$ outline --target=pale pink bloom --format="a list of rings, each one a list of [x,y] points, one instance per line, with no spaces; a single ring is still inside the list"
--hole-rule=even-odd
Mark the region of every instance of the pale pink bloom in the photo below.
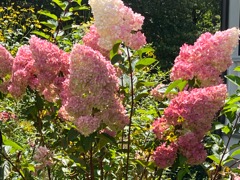
[[[95,131],[100,127],[100,123],[101,123],[99,119],[95,117],[91,116],[80,116],[79,118],[74,121],[74,122],[76,126],[78,131],[85,136],[87,136]]]
[[[61,93],[62,103],[63,105],[59,111],[59,115],[67,120],[78,121],[78,127],[80,127],[79,124],[89,123],[92,127],[87,129],[87,133],[79,128],[77,129],[86,136],[95,131],[99,126],[102,121],[109,127],[113,130],[118,130],[124,127],[128,123],[128,119],[125,112],[125,109],[122,105],[117,95],[119,88],[118,83],[118,79],[116,75],[115,69],[112,64],[103,57],[99,51],[95,51],[90,47],[82,45],[76,44],[73,48],[70,57],[70,68],[68,77],[62,84],[63,90]],[[93,117],[97,119],[92,119],[92,122],[86,120],[86,117]]]
[[[196,165],[200,164],[206,160],[207,154],[206,150],[204,149],[204,145],[200,142],[196,134],[191,132],[189,132],[179,137],[177,142],[180,153],[187,158],[187,163],[190,165]]]
[[[33,65],[34,64],[34,60],[32,56],[32,53],[28,45],[24,45],[19,48],[15,58],[14,58],[12,70],[11,84],[10,85],[8,88],[9,92],[16,98],[21,98],[22,96],[25,92],[27,87],[30,83],[30,79],[33,78],[34,78],[35,69]]]
[[[163,140],[165,140],[165,135],[167,134],[165,134],[170,126],[170,124],[168,124],[167,120],[163,117],[159,118],[158,118],[153,122],[152,127],[153,125],[153,131],[156,135],[158,139]]]
[[[139,14],[133,12],[131,8],[126,7],[121,0],[90,0],[89,3],[92,9],[95,21],[94,24],[100,37],[99,40],[99,46],[105,49],[110,50],[116,42],[116,41],[120,40],[124,42],[128,46],[136,50],[142,46],[146,44],[146,37],[138,30],[141,30],[144,18],[144,17]]]
[[[156,100],[161,101],[165,99],[167,97],[165,96],[166,86],[164,84],[160,84],[157,86],[153,89],[152,89],[150,93]]]
[[[96,27],[93,25],[89,27],[91,28],[90,29],[88,33],[84,35],[83,39],[84,45],[91,47],[93,50],[97,50],[98,51],[104,56],[107,58],[109,58],[110,53],[109,50],[107,50],[99,46],[99,42],[100,36],[97,31]]]
[[[30,40],[29,41],[30,45],[30,49],[32,52],[32,56],[35,60],[33,65],[36,71],[35,73],[36,79],[31,79],[32,81],[32,87],[37,89],[48,101],[53,102],[59,99],[59,95],[61,87],[61,83],[59,83],[59,77],[68,75],[69,73],[68,68],[69,70],[69,54],[63,51],[56,45],[45,40],[40,39],[35,36],[31,36]]]
[[[188,129],[195,132],[198,132],[199,136],[203,136],[211,127],[211,123],[213,120],[216,114],[224,104],[224,101],[226,97],[227,89],[225,84],[219,84],[221,85],[204,88],[196,88],[190,91],[185,91],[179,92],[178,96],[171,100],[170,104],[164,111],[164,117],[170,125],[175,125],[182,124],[184,129]],[[179,121],[179,117],[183,118],[183,122]]]
[[[174,162],[177,156],[177,148],[176,144],[172,143],[168,145],[165,143],[161,144],[163,145],[158,146],[154,152],[153,157],[154,160],[157,166],[162,169],[166,168],[173,165]]]
[[[14,59],[10,53],[8,52],[6,48],[1,45],[0,46],[0,78],[4,78],[6,75],[11,74],[13,59]]]
[[[53,155],[51,151],[45,146],[40,146],[36,148],[35,153],[33,157],[34,160],[39,163],[43,165],[44,166],[51,166],[53,164],[52,157]]]
[[[239,37],[239,30],[236,28],[232,28],[225,31],[221,31],[217,32],[213,35],[209,33],[203,33],[193,45],[189,45],[185,44],[180,48],[180,52],[178,57],[176,57],[174,65],[171,72],[171,80],[173,81],[178,79],[191,80],[195,78],[200,81],[201,87],[205,87],[220,84],[222,81],[220,77],[221,73],[225,71],[232,63],[231,55],[233,51],[233,49],[237,46]]]

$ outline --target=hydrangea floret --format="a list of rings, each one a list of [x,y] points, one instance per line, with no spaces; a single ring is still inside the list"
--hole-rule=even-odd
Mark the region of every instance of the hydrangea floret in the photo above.
[[[125,6],[121,0],[89,0],[89,4],[91,5],[93,16],[94,14],[94,24],[100,37],[99,38],[98,45],[102,48],[107,49],[105,50],[110,50],[116,42],[116,41],[120,40],[124,42],[126,46],[136,50],[146,44],[146,38],[143,33],[140,32],[144,19],[144,17],[137,13],[134,13],[131,8]]]

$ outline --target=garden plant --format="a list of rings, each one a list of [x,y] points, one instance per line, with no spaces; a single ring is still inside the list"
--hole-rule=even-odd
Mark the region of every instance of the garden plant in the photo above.
[[[162,72],[158,67],[158,62],[154,54],[154,49],[141,31],[145,18],[125,5],[121,0],[89,0],[90,8],[80,0],[65,1],[61,0],[52,0],[52,6],[60,9],[58,14],[42,9],[37,12],[31,8],[24,10],[24,17],[18,15],[23,9],[14,10],[14,4],[0,9],[0,163],[0,179],[21,179],[25,180],[44,179],[112,179],[212,179],[240,179],[240,172],[238,155],[240,155],[239,142],[230,146],[230,142],[234,134],[239,131],[239,91],[229,96],[222,75],[232,64],[231,56],[239,41],[239,29],[233,28],[213,33],[203,33],[193,45],[183,44],[170,71]],[[238,87],[240,86],[240,77],[228,74],[227,79]],[[228,138],[227,142],[223,143],[222,134]],[[220,117],[227,119],[223,122],[219,121]],[[86,18],[81,17],[83,13],[87,14]],[[90,9],[94,17],[90,18]],[[15,15],[10,19],[9,14]],[[238,66],[235,71],[240,71]]]

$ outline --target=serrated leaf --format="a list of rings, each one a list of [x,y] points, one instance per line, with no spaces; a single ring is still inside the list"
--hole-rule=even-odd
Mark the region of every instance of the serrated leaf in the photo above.
[[[240,86],[240,77],[239,77],[235,75],[231,74],[226,76],[225,77],[234,84],[238,86]]]
[[[58,18],[54,13],[53,15],[50,11],[46,10],[40,10],[39,9],[38,14],[44,15],[51,18],[52,19],[56,20],[56,22]]]
[[[145,59],[141,59],[136,63],[135,67],[136,69],[140,69],[146,66],[148,66],[152,64],[157,61],[156,59],[152,58],[143,58]]]

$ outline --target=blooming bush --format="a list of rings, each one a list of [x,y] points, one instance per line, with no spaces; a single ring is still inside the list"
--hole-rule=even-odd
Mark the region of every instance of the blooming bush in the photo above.
[[[223,147],[212,126],[220,113],[225,114],[234,126],[217,124],[219,129],[231,136],[238,127],[234,120],[238,119],[236,104],[240,98],[236,95],[231,97],[224,106],[227,95],[227,87],[222,82],[220,76],[231,64],[231,54],[238,41],[239,30],[235,28],[213,34],[205,33],[192,45],[183,45],[170,74],[172,83],[162,85],[165,79],[164,75],[158,72],[161,77],[153,76],[149,72],[156,61],[153,55],[154,50],[147,44],[144,34],[140,31],[143,23],[144,17],[125,6],[121,0],[89,0],[95,20],[80,43],[76,43],[73,47],[65,49],[59,34],[58,25],[53,27],[55,38],[50,41],[41,39],[32,34],[27,44],[20,46],[14,58],[4,46],[0,46],[1,108],[0,153],[4,171],[0,171],[1,178],[44,179],[96,179],[137,179],[170,178],[181,179],[190,177],[197,178],[198,174],[193,175],[194,168],[203,165],[208,173],[204,174],[206,178],[216,179],[222,176],[229,177],[238,175],[237,169],[227,170],[226,163],[232,161],[239,162],[234,157],[240,153],[237,149],[229,157],[225,158],[227,150]],[[70,2],[54,1],[66,14]],[[59,23],[57,16],[45,11],[39,12],[51,18]],[[240,81],[237,76],[228,76],[229,79],[239,86]],[[212,149],[206,146],[213,140],[220,143],[215,143]],[[69,16],[65,14],[59,18],[67,20]]]

